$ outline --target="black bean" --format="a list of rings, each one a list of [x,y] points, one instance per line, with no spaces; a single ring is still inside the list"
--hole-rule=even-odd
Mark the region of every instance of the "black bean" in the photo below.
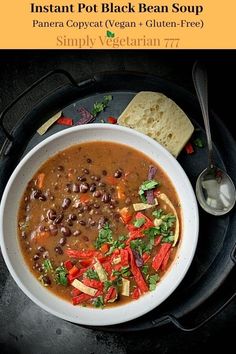
[[[27,235],[25,231],[22,231],[21,233],[21,237],[24,239],[28,238],[27,237]]]
[[[69,183],[67,184],[66,185],[66,186],[64,190],[67,192],[71,192],[72,190],[72,185],[73,184]]]
[[[38,269],[40,266],[40,264],[36,262],[34,265],[34,268]]]
[[[62,207],[63,209],[67,209],[71,203],[71,199],[69,198],[64,198],[63,202],[62,203]]]
[[[34,262],[35,261],[39,259],[40,258],[38,254],[35,254],[33,257]]]
[[[96,222],[94,220],[90,219],[89,219],[88,223],[89,221],[89,225],[94,226],[96,225]]]
[[[93,196],[97,198],[101,197],[102,193],[101,195],[101,192],[98,190],[94,192],[93,195]]]
[[[39,199],[40,196],[42,196],[42,192],[39,190],[34,190],[31,195],[31,198],[34,199]]]
[[[63,221],[64,215],[62,212],[61,215],[60,213],[54,221],[54,224],[58,224],[61,223],[62,219]]]
[[[61,228],[61,232],[63,235],[64,236],[69,237],[71,235],[71,231],[69,227],[65,226],[62,226]]]
[[[96,184],[94,183],[93,182],[90,186],[89,190],[90,192],[94,192],[96,189]]]
[[[85,226],[86,224],[87,223],[83,220],[80,220],[79,223],[80,225]]]
[[[71,219],[67,219],[66,221],[68,225],[69,226],[73,226],[73,221]]]
[[[82,171],[84,174],[89,174],[89,170],[85,168],[83,168]]]
[[[89,211],[91,210],[91,206],[89,205],[85,205],[84,207],[83,205],[83,210],[84,212]]]
[[[55,220],[57,216],[56,211],[54,209],[50,209],[47,211],[47,215],[48,219],[53,220]]]
[[[50,285],[51,283],[51,282],[50,278],[46,275],[45,274],[42,278],[43,283],[47,285]]]
[[[80,176],[76,178],[79,180],[79,181],[84,182],[87,180],[86,177],[82,176]]]
[[[80,187],[79,184],[74,183],[73,185],[72,183],[72,192],[77,193],[80,191]]]
[[[105,170],[103,170],[102,173],[102,175],[106,176],[107,175],[107,171]]]
[[[44,232],[45,230],[45,226],[43,225],[39,225],[38,229],[40,233],[41,232]]]
[[[116,178],[120,178],[122,175],[122,170],[121,169],[117,169],[114,174],[115,179]]]
[[[61,255],[64,253],[61,247],[60,246],[56,246],[54,249],[55,252]]]
[[[80,184],[80,192],[82,193],[86,193],[89,189],[89,184],[84,182]]]
[[[103,216],[99,219],[98,223],[98,227],[99,229],[103,227],[105,223],[109,222],[108,221],[108,218],[107,218]]]
[[[106,184],[103,182],[99,182],[98,185],[100,187],[106,187]]]
[[[36,269],[40,272],[43,272],[43,267],[39,266],[41,267],[39,267]]]
[[[71,220],[75,221],[76,219],[77,221],[77,217],[76,214],[69,214],[68,218]]]
[[[38,246],[37,250],[41,253],[45,251],[46,250],[45,247],[41,246]]]
[[[47,200],[46,196],[42,194],[43,195],[40,195],[38,199],[41,201],[46,201]]]
[[[87,163],[92,163],[92,160],[89,158],[87,158]]]
[[[81,232],[80,230],[76,230],[73,234],[73,236],[78,236],[82,233]]]
[[[52,224],[50,226],[49,224],[49,229],[51,234],[54,236],[56,236],[58,233],[58,229],[56,225]]]
[[[94,203],[93,206],[95,209],[99,209],[100,207],[100,205],[96,203]]]
[[[59,244],[62,246],[64,246],[66,243],[66,239],[67,238],[63,237],[59,240]]]
[[[46,250],[43,254],[43,258],[46,259],[49,257],[49,252],[47,251]]]
[[[111,199],[111,198],[110,194],[106,193],[105,192],[102,196],[101,200],[103,201],[101,202],[108,203],[109,203]]]
[[[94,180],[96,181],[100,181],[101,177],[99,176],[94,176]]]
[[[60,165],[57,167],[58,172],[59,171],[64,171],[64,166]]]

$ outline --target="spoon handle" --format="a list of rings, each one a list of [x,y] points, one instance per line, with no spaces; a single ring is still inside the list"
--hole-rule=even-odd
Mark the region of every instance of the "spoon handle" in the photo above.
[[[205,127],[207,137],[208,151],[208,168],[212,169],[214,167],[213,158],[213,151],[211,134],[210,127],[209,117],[208,106],[208,86],[207,73],[206,69],[204,65],[199,63],[200,62],[195,62],[193,66],[192,72],[192,76],[194,85],[197,95],[201,109]]]

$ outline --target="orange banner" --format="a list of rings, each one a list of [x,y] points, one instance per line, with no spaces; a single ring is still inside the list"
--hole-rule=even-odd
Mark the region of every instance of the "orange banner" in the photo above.
[[[152,0],[146,1],[130,0],[132,1],[116,0],[109,2],[98,0],[93,0],[81,2],[72,0],[30,0],[1,0],[0,9],[0,48],[5,49],[143,49],[232,49],[236,48],[236,23],[235,19],[236,9],[236,0],[219,1],[211,0],[180,0],[174,1],[166,0],[156,1]]]

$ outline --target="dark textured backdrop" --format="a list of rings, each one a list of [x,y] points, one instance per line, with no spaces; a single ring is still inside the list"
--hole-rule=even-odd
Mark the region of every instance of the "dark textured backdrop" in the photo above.
[[[149,353],[200,353],[205,347],[221,349],[226,353],[230,351],[230,345],[234,346],[233,328],[236,324],[236,301],[232,302],[225,310],[209,323],[195,333],[183,333],[170,326],[149,332],[123,335],[98,332],[89,330],[61,321],[55,325],[54,318],[33,304],[26,296],[22,296],[21,291],[10,276],[0,254],[0,353],[46,354],[63,353],[99,354]],[[0,111],[4,108],[11,100],[35,80],[50,70],[60,67],[69,71],[78,80],[89,78],[94,72],[113,70],[118,71],[129,70],[152,73],[178,84],[193,92],[191,73],[192,64],[197,59],[203,60],[207,65],[209,76],[209,95],[210,105],[218,114],[236,138],[236,131],[234,127],[235,115],[235,104],[236,52],[228,51],[114,51],[1,51],[0,56]],[[47,83],[41,90],[31,95],[14,110],[8,117],[7,126],[11,127],[26,109],[30,107],[34,100],[51,88],[51,83]],[[23,314],[20,310],[23,302],[27,309]],[[17,303],[13,310],[9,299]],[[0,144],[4,140],[0,131]]]

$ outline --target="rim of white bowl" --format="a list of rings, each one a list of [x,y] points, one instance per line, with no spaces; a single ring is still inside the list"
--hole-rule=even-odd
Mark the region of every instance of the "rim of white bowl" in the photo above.
[[[170,296],[179,285],[185,276],[192,262],[197,247],[199,228],[199,218],[197,201],[191,184],[185,172],[182,167],[172,155],[160,144],[151,138],[135,130],[126,127],[101,123],[92,123],[94,124],[72,127],[68,128],[62,131],[56,133],[46,138],[30,150],[17,165],[9,179],[3,194],[0,207],[0,244],[4,260],[12,277],[20,288],[34,303],[55,316],[70,322],[90,326],[106,326],[119,324],[133,320],[149,312],[158,306]],[[4,212],[5,207],[11,186],[23,166],[35,152],[59,137],[69,134],[73,131],[93,130],[94,129],[116,130],[132,134],[156,147],[163,154],[172,161],[178,169],[191,196],[193,214],[195,225],[194,232],[191,237],[192,242],[189,256],[185,261],[181,273],[178,278],[168,289],[167,295],[151,305],[144,308],[139,308],[135,313],[125,314],[125,318],[121,319],[116,319],[114,316],[112,319],[108,318],[101,323],[101,319],[99,319],[99,323],[94,321],[93,315],[91,320],[82,321],[76,317],[69,316],[59,311],[54,310],[41,301],[30,292],[25,284],[21,280],[16,273],[14,268],[11,263],[6,246],[4,238],[3,224]],[[116,313],[123,307],[127,306],[133,302],[124,305],[120,305],[107,309],[86,309],[79,307],[81,309],[95,314],[101,311]],[[116,141],[113,142],[129,146],[129,143],[123,143]],[[53,294],[54,298],[62,300],[58,296]],[[92,138],[86,141],[98,141]],[[167,277],[171,269],[170,268],[164,278]],[[140,298],[144,298],[148,296],[147,293]],[[132,147],[140,152],[139,148]],[[65,147],[58,151],[58,152],[67,148]],[[174,262],[176,261],[177,256],[176,254]],[[37,281],[34,275],[33,276],[36,282]],[[29,267],[25,264],[27,269]],[[63,300],[67,303],[69,301]],[[173,264],[169,267],[172,268]]]

